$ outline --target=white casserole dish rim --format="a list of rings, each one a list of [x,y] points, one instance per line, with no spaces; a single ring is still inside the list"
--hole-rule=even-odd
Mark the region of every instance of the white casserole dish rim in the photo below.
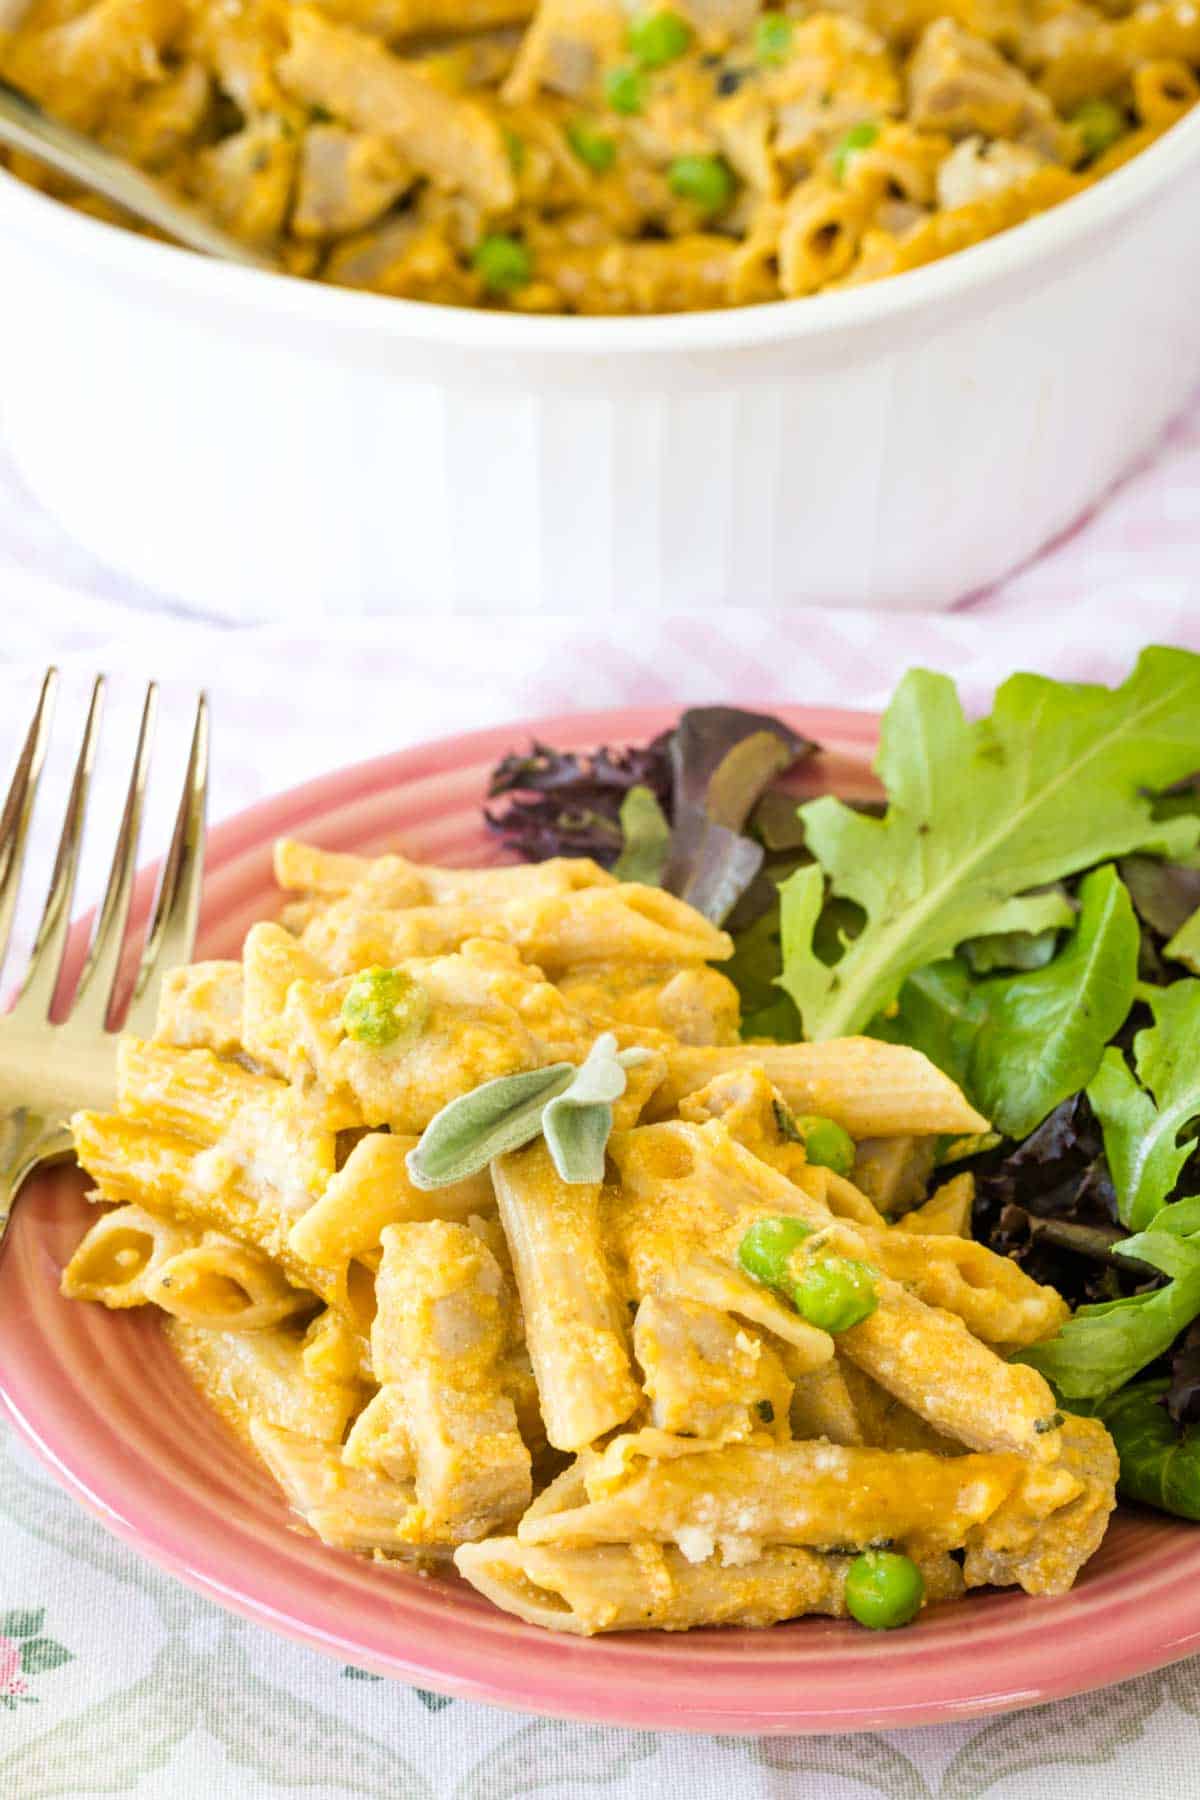
[[[225,263],[107,224],[50,198],[0,167],[0,222],[8,214],[33,235],[68,255],[80,255],[116,275],[157,282],[194,300],[208,300],[318,328],[367,331],[380,337],[486,354],[579,357],[656,354],[676,358],[709,351],[739,351],[819,338],[899,319],[1064,254],[1154,196],[1176,170],[1200,155],[1200,104],[1144,150],[1092,187],[1018,226],[921,268],[840,292],[720,310],[614,317],[515,314],[389,297]]]

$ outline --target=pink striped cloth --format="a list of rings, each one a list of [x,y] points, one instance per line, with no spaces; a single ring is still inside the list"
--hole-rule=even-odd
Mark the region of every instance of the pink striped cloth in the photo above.
[[[970,707],[984,706],[995,683],[1014,668],[1032,668],[1077,680],[1116,680],[1149,640],[1200,647],[1200,400],[1198,396],[1153,453],[1089,516],[1024,570],[948,614],[890,615],[870,610],[707,613],[645,621],[622,614],[591,622],[569,617],[337,619],[312,624],[234,628],[187,617],[103,569],[64,538],[22,490],[0,447],[0,589],[5,635],[0,674],[0,756],[12,751],[41,666],[56,659],[67,676],[63,712],[78,715],[90,672],[103,668],[114,677],[104,755],[112,758],[113,780],[97,784],[115,808],[143,681],[152,676],[163,682],[165,736],[179,735],[198,684],[212,694],[216,722],[213,815],[218,818],[299,781],[356,760],[457,731],[550,713],[658,701],[809,702],[878,709],[906,667],[918,662],[954,673]],[[48,773],[56,804],[66,791],[70,729],[61,728]],[[149,839],[167,826],[171,781],[150,801]],[[82,875],[84,892],[101,877],[89,860]]]

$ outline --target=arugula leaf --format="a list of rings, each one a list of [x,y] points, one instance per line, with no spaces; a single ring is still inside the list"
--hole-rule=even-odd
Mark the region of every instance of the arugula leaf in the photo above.
[[[1088,875],[1079,885],[1080,919],[1065,949],[1046,967],[1012,977],[982,982],[983,1019],[972,1050],[966,1087],[975,1104],[1009,1137],[1023,1139],[1062,1101],[1086,1085],[1095,1073],[1111,1037],[1120,1029],[1132,1007],[1137,979],[1139,932],[1129,894],[1111,864]]]
[[[1086,1092],[1101,1122],[1106,1156],[1118,1196],[1120,1221],[1134,1231],[1149,1224],[1175,1187],[1184,1166],[1196,1148],[1195,1141],[1179,1142],[1181,1133],[1200,1115],[1200,981],[1186,978],[1167,987],[1143,991],[1154,1017],[1154,1025],[1138,1033],[1132,1046],[1136,1076],[1117,1047],[1109,1048]]]
[[[1028,931],[993,933],[965,941],[960,950],[974,975],[984,975],[1000,970],[1033,970],[1043,967],[1053,959],[1058,943],[1058,928],[1048,928],[1035,933]]]
[[[670,849],[671,827],[652,789],[640,784],[629,789],[621,802],[619,817],[623,840],[622,850],[613,866],[613,872],[620,880],[655,885],[660,883]]]
[[[1120,1496],[1189,1519],[1200,1519],[1200,1434],[1190,1420],[1181,1420],[1171,1409],[1174,1381],[1148,1380],[1126,1389],[1096,1411],[1110,1432],[1120,1455]]]
[[[936,961],[912,975],[902,986],[895,1008],[870,1023],[869,1035],[919,1050],[965,1090],[968,1079],[972,1052],[986,1009],[980,983],[974,981],[961,956]]]
[[[811,1040],[858,1032],[894,1002],[907,976],[953,952],[964,940],[997,931],[1041,929],[1034,889],[1138,848],[1194,845],[1200,820],[1155,821],[1151,796],[1200,763],[1200,656],[1177,649],[1149,648],[1119,689],[1063,684],[1035,675],[1015,675],[999,688],[991,716],[969,724],[950,679],[917,669],[903,679],[884,718],[877,767],[890,799],[883,819],[868,817],[827,796],[801,807],[807,843],[817,865],[799,870],[783,888],[784,988],[795,1002]],[[827,879],[833,894],[853,899],[866,913],[864,928],[831,967],[812,948]]]
[[[1029,972],[974,981],[961,957],[942,959],[906,980],[894,1013],[871,1024],[870,1034],[919,1049],[955,1080],[1004,1135],[1022,1140],[1065,1099],[1085,1085],[1095,1073],[1110,1039],[1125,1021],[1134,1000],[1140,935],[1129,896],[1111,864],[1088,875],[1079,887],[1079,919],[1064,949],[1050,963]]]
[[[1166,1351],[1178,1334],[1200,1314],[1200,1234],[1182,1238],[1171,1232],[1152,1229],[1124,1240],[1115,1251],[1123,1259],[1135,1259],[1170,1276],[1169,1285],[1111,1302],[1081,1307],[1053,1338],[1020,1351],[1012,1360],[1029,1364],[1041,1372],[1065,1401],[1105,1399]]]

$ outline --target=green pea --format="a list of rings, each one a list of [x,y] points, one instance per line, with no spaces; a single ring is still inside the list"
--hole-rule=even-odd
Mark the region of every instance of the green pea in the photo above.
[[[877,1309],[878,1299],[875,1283],[878,1273],[872,1266],[854,1259],[832,1257],[810,1261],[792,1288],[792,1297],[797,1310],[811,1325],[833,1334],[841,1333],[864,1321]]]
[[[637,13],[630,22],[627,32],[627,44],[636,62],[644,69],[661,68],[683,55],[691,44],[693,35],[691,28],[683,18],[669,10]]]
[[[768,65],[776,65],[785,61],[790,51],[794,28],[792,20],[780,12],[769,11],[762,14],[756,22],[754,37],[754,51],[758,62]]]
[[[617,153],[617,145],[613,138],[599,131],[585,120],[580,119],[567,124],[566,135],[571,148],[582,162],[596,173],[604,173],[612,167]]]
[[[624,116],[636,115],[642,111],[644,103],[644,81],[638,69],[625,65],[608,70],[604,78],[604,93],[607,104],[615,112]]]
[[[918,1566],[906,1555],[884,1551],[867,1551],[857,1556],[851,1564],[845,1580],[845,1597],[848,1611],[857,1622],[871,1629],[890,1629],[910,1623],[920,1609],[924,1594],[924,1581]]]
[[[879,135],[879,125],[869,121],[862,121],[849,128],[833,149],[831,159],[836,179],[843,181],[849,164],[856,154],[868,148],[875,143]]]
[[[852,1138],[839,1124],[823,1116],[809,1115],[797,1119],[796,1124],[804,1142],[808,1161],[817,1166],[825,1167],[842,1176],[848,1176],[854,1167],[855,1147]]]
[[[494,234],[483,237],[476,246],[472,256],[473,265],[490,291],[500,293],[512,291],[527,284],[531,278],[532,268],[529,252],[521,241],[507,234]]]
[[[1086,158],[1089,162],[1100,156],[1125,134],[1128,124],[1126,116],[1119,106],[1107,99],[1093,98],[1082,103],[1070,116],[1069,121],[1079,132]]]
[[[729,166],[720,156],[702,155],[688,155],[675,158],[668,167],[668,182],[672,192],[678,197],[690,201],[707,213],[719,211],[728,204],[735,190],[735,179]]]
[[[382,1049],[403,1037],[415,1037],[423,1028],[429,1015],[429,998],[424,988],[402,969],[374,967],[355,977],[343,1000],[340,1017],[345,1033],[355,1041]]]
[[[738,1245],[737,1260],[744,1270],[768,1286],[790,1289],[789,1259],[802,1240],[811,1234],[811,1228],[795,1217],[779,1216],[758,1220],[747,1229]]]

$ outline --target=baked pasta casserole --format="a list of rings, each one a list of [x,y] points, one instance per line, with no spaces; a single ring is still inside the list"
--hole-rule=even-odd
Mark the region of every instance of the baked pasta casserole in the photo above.
[[[276,868],[291,896],[281,920],[252,926],[240,961],[196,963],[166,979],[155,1037],[122,1040],[116,1110],[72,1121],[97,1214],[62,1277],[67,1296],[112,1307],[155,1306],[192,1377],[275,1475],[300,1519],[329,1545],[421,1565],[450,1565],[499,1606],[556,1631],[774,1624],[810,1612],[886,1627],[982,1584],[1060,1594],[1101,1541],[1115,1499],[1116,1452],[1100,1421],[1061,1412],[1044,1377],[1012,1354],[1055,1333],[1068,1311],[1059,1294],[971,1238],[971,1175],[930,1182],[936,1156],[987,1125],[949,1078],[912,1048],[863,1038],[783,1045],[739,1041],[737,992],[719,968],[731,940],[682,900],[575,859],[471,872],[281,843]]]
[[[60,0],[0,0],[0,74],[51,111],[178,190],[234,235],[299,275],[410,299],[548,313],[629,314],[713,308],[798,297],[909,270],[993,235],[1067,199],[1143,148],[1194,104],[1200,60],[1200,9],[1190,0],[828,0],[763,9],[758,0],[679,0],[664,10],[613,0]],[[16,173],[93,212],[105,209],[16,155]]]

